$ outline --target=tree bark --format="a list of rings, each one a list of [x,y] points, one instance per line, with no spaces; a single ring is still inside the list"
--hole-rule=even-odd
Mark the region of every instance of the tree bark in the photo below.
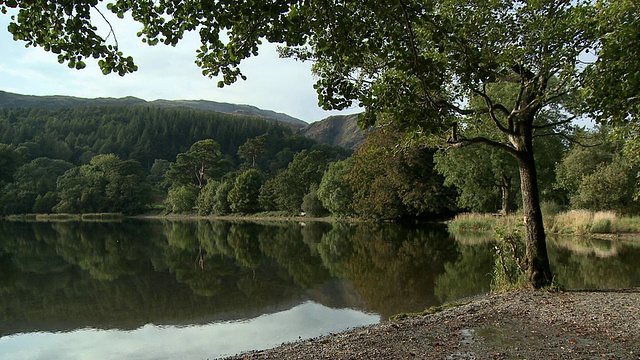
[[[505,215],[509,215],[513,212],[512,199],[511,182],[511,178],[505,177],[507,176],[502,176],[502,181],[499,186],[501,193],[501,213]]]
[[[546,238],[540,204],[536,170],[535,165],[532,148],[531,146],[526,146],[527,150],[521,152],[518,158],[523,204],[525,233],[526,255],[526,274],[532,286],[537,289],[551,285],[552,277],[546,244]]]

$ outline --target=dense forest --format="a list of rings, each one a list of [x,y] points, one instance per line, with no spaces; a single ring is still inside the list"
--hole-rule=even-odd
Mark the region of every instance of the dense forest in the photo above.
[[[196,141],[208,138],[215,139],[220,145],[223,153],[235,156],[238,148],[245,140],[262,134],[273,128],[286,133],[288,129],[260,118],[178,108],[174,109],[149,106],[82,106],[70,108],[56,109],[34,108],[0,108],[0,142],[18,147],[27,159],[46,157],[63,160],[78,165],[87,164],[94,155],[112,153],[123,159],[131,159],[139,161],[146,167],[150,167],[155,159],[173,160],[178,153],[186,151]]]
[[[310,151],[324,163],[346,158],[352,151],[337,147],[319,144],[292,131],[290,127],[263,118],[189,109],[151,106],[115,106],[104,105],[53,109],[39,108],[0,108],[0,183],[1,213],[6,214],[65,212],[121,212],[129,214],[147,211],[153,203],[186,188],[191,184],[194,162],[203,166],[206,157],[220,166],[203,170],[191,194],[200,189],[208,182],[225,176],[230,179],[241,173],[242,164],[247,161],[266,179],[275,175],[282,170],[303,150]],[[189,211],[182,206],[169,203],[169,207],[175,211]],[[198,149],[198,144],[213,146]]]
[[[461,211],[510,213],[517,210],[520,199],[518,166],[512,157],[488,147],[471,146],[444,151],[410,142],[398,127],[388,126],[371,131],[363,145],[352,154],[351,150],[316,142],[292,131],[290,127],[260,118],[191,109],[147,106],[83,106],[68,108],[0,108],[0,213],[4,215],[38,213],[190,213],[206,215],[251,214],[267,212],[273,215],[296,215],[303,211],[309,216],[358,217],[372,219],[398,219],[445,216]],[[625,160],[621,144],[610,140],[606,127],[587,130],[570,130],[562,137],[542,137],[538,139],[537,167],[541,199],[547,207],[610,210],[625,214],[640,212],[640,205],[634,198],[637,169]],[[567,141],[568,136],[582,141]]]

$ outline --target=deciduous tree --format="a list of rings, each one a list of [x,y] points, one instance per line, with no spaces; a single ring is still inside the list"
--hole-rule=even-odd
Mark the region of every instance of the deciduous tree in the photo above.
[[[525,220],[528,277],[534,288],[550,284],[551,276],[541,212],[534,156],[533,137],[553,132],[554,124],[538,122],[538,114],[566,94],[579,89],[580,55],[597,43],[596,8],[590,1],[512,1],[408,0],[389,2],[361,0],[347,2],[286,0],[224,3],[208,2],[159,2],[120,0],[106,6],[121,18],[127,13],[143,25],[139,35],[144,42],[176,45],[187,31],[198,31],[202,42],[196,61],[208,76],[222,75],[219,87],[245,77],[239,69],[240,61],[257,54],[262,40],[285,44],[282,55],[313,60],[320,103],[327,109],[340,109],[357,104],[366,108],[363,124],[400,122],[418,134],[449,134],[449,143],[457,146],[480,143],[498,148],[513,156],[518,162]],[[0,6],[20,8],[9,28],[14,38],[59,54],[59,61],[81,69],[86,58],[96,57],[104,73],[114,71],[122,74],[138,69],[131,58],[121,53],[116,43],[107,43],[110,32],[100,36],[91,20],[92,10],[97,14],[97,0],[81,1],[60,0],[44,3],[1,1]],[[478,120],[470,114],[489,114],[489,125],[505,134],[507,141],[499,141],[474,133],[472,137],[464,131]],[[491,84],[506,82],[516,85],[515,102],[502,103],[486,92]],[[481,107],[465,107],[466,99],[473,95],[486,100]],[[610,6],[610,1],[602,1],[603,6]]]

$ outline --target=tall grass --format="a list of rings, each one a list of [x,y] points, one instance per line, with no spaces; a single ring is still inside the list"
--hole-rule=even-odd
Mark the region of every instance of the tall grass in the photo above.
[[[456,215],[454,219],[449,222],[448,226],[449,230],[455,233],[473,233],[492,232],[496,227],[511,228],[522,222],[522,217],[518,215],[511,215],[505,216],[489,214],[464,213]]]
[[[622,216],[610,211],[595,212],[586,210],[574,210],[558,212],[559,208],[543,206],[543,219],[546,231],[552,233],[582,236],[592,234],[635,233],[640,233],[640,216]],[[518,215],[500,216],[489,214],[474,214],[467,213],[457,215],[449,224],[449,229],[453,234],[475,233],[492,232],[497,228],[513,228],[522,222],[522,217]]]
[[[597,234],[626,233],[635,233],[640,232],[640,217],[621,216],[611,211],[594,212],[585,210],[570,210],[556,215],[552,226],[546,229],[553,233],[578,235]]]

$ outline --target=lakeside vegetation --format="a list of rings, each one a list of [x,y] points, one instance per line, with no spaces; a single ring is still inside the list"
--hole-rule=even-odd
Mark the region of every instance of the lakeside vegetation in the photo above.
[[[1,144],[0,215],[48,214],[49,219],[70,217],[64,214],[101,213],[221,216],[293,217],[303,215],[314,218],[331,216],[338,219],[399,220],[447,219],[458,213],[472,213],[458,216],[451,224],[452,231],[488,231],[497,226],[513,226],[518,222],[510,214],[517,213],[521,199],[517,166],[513,160],[488,148],[468,147],[444,151],[406,141],[407,134],[393,126],[372,130],[363,145],[355,152],[306,139],[287,128],[258,119],[236,119],[243,130],[238,132],[228,114],[219,119],[205,113],[179,109],[146,111],[121,108],[96,107],[74,110],[53,110],[13,109],[0,111],[0,136],[10,143]],[[625,156],[620,143],[608,137],[612,131],[602,128],[575,131],[571,135],[600,145],[588,147],[545,137],[538,163],[539,183],[545,227],[548,232],[580,234],[636,231],[639,227],[628,217],[640,213],[640,202],[635,201],[637,165],[624,164]],[[137,131],[156,134],[154,149],[185,149],[173,155],[150,151],[147,158],[140,158],[140,139],[134,143],[124,134],[139,126],[134,124],[147,124]],[[115,135],[110,146],[89,147],[78,141],[95,139],[107,125]],[[178,134],[198,134],[202,136],[217,134],[223,138],[205,138],[188,145]],[[483,213],[501,213],[509,216],[479,215]],[[83,132],[75,134],[78,124],[83,124]],[[200,128],[203,120],[208,119],[208,128]],[[229,138],[239,145],[229,148]],[[64,137],[60,135],[70,129],[74,130]],[[176,119],[162,120],[168,114]],[[165,129],[161,136],[156,129]]]
[[[545,217],[545,228],[549,234],[573,235],[618,234],[635,233],[640,234],[640,216],[631,216],[619,215],[612,211],[569,210]],[[482,214],[464,213],[456,215],[449,223],[449,229],[455,233],[473,233],[492,232],[496,229],[501,228],[512,229],[522,224],[523,218],[519,213],[506,216],[494,214]]]

